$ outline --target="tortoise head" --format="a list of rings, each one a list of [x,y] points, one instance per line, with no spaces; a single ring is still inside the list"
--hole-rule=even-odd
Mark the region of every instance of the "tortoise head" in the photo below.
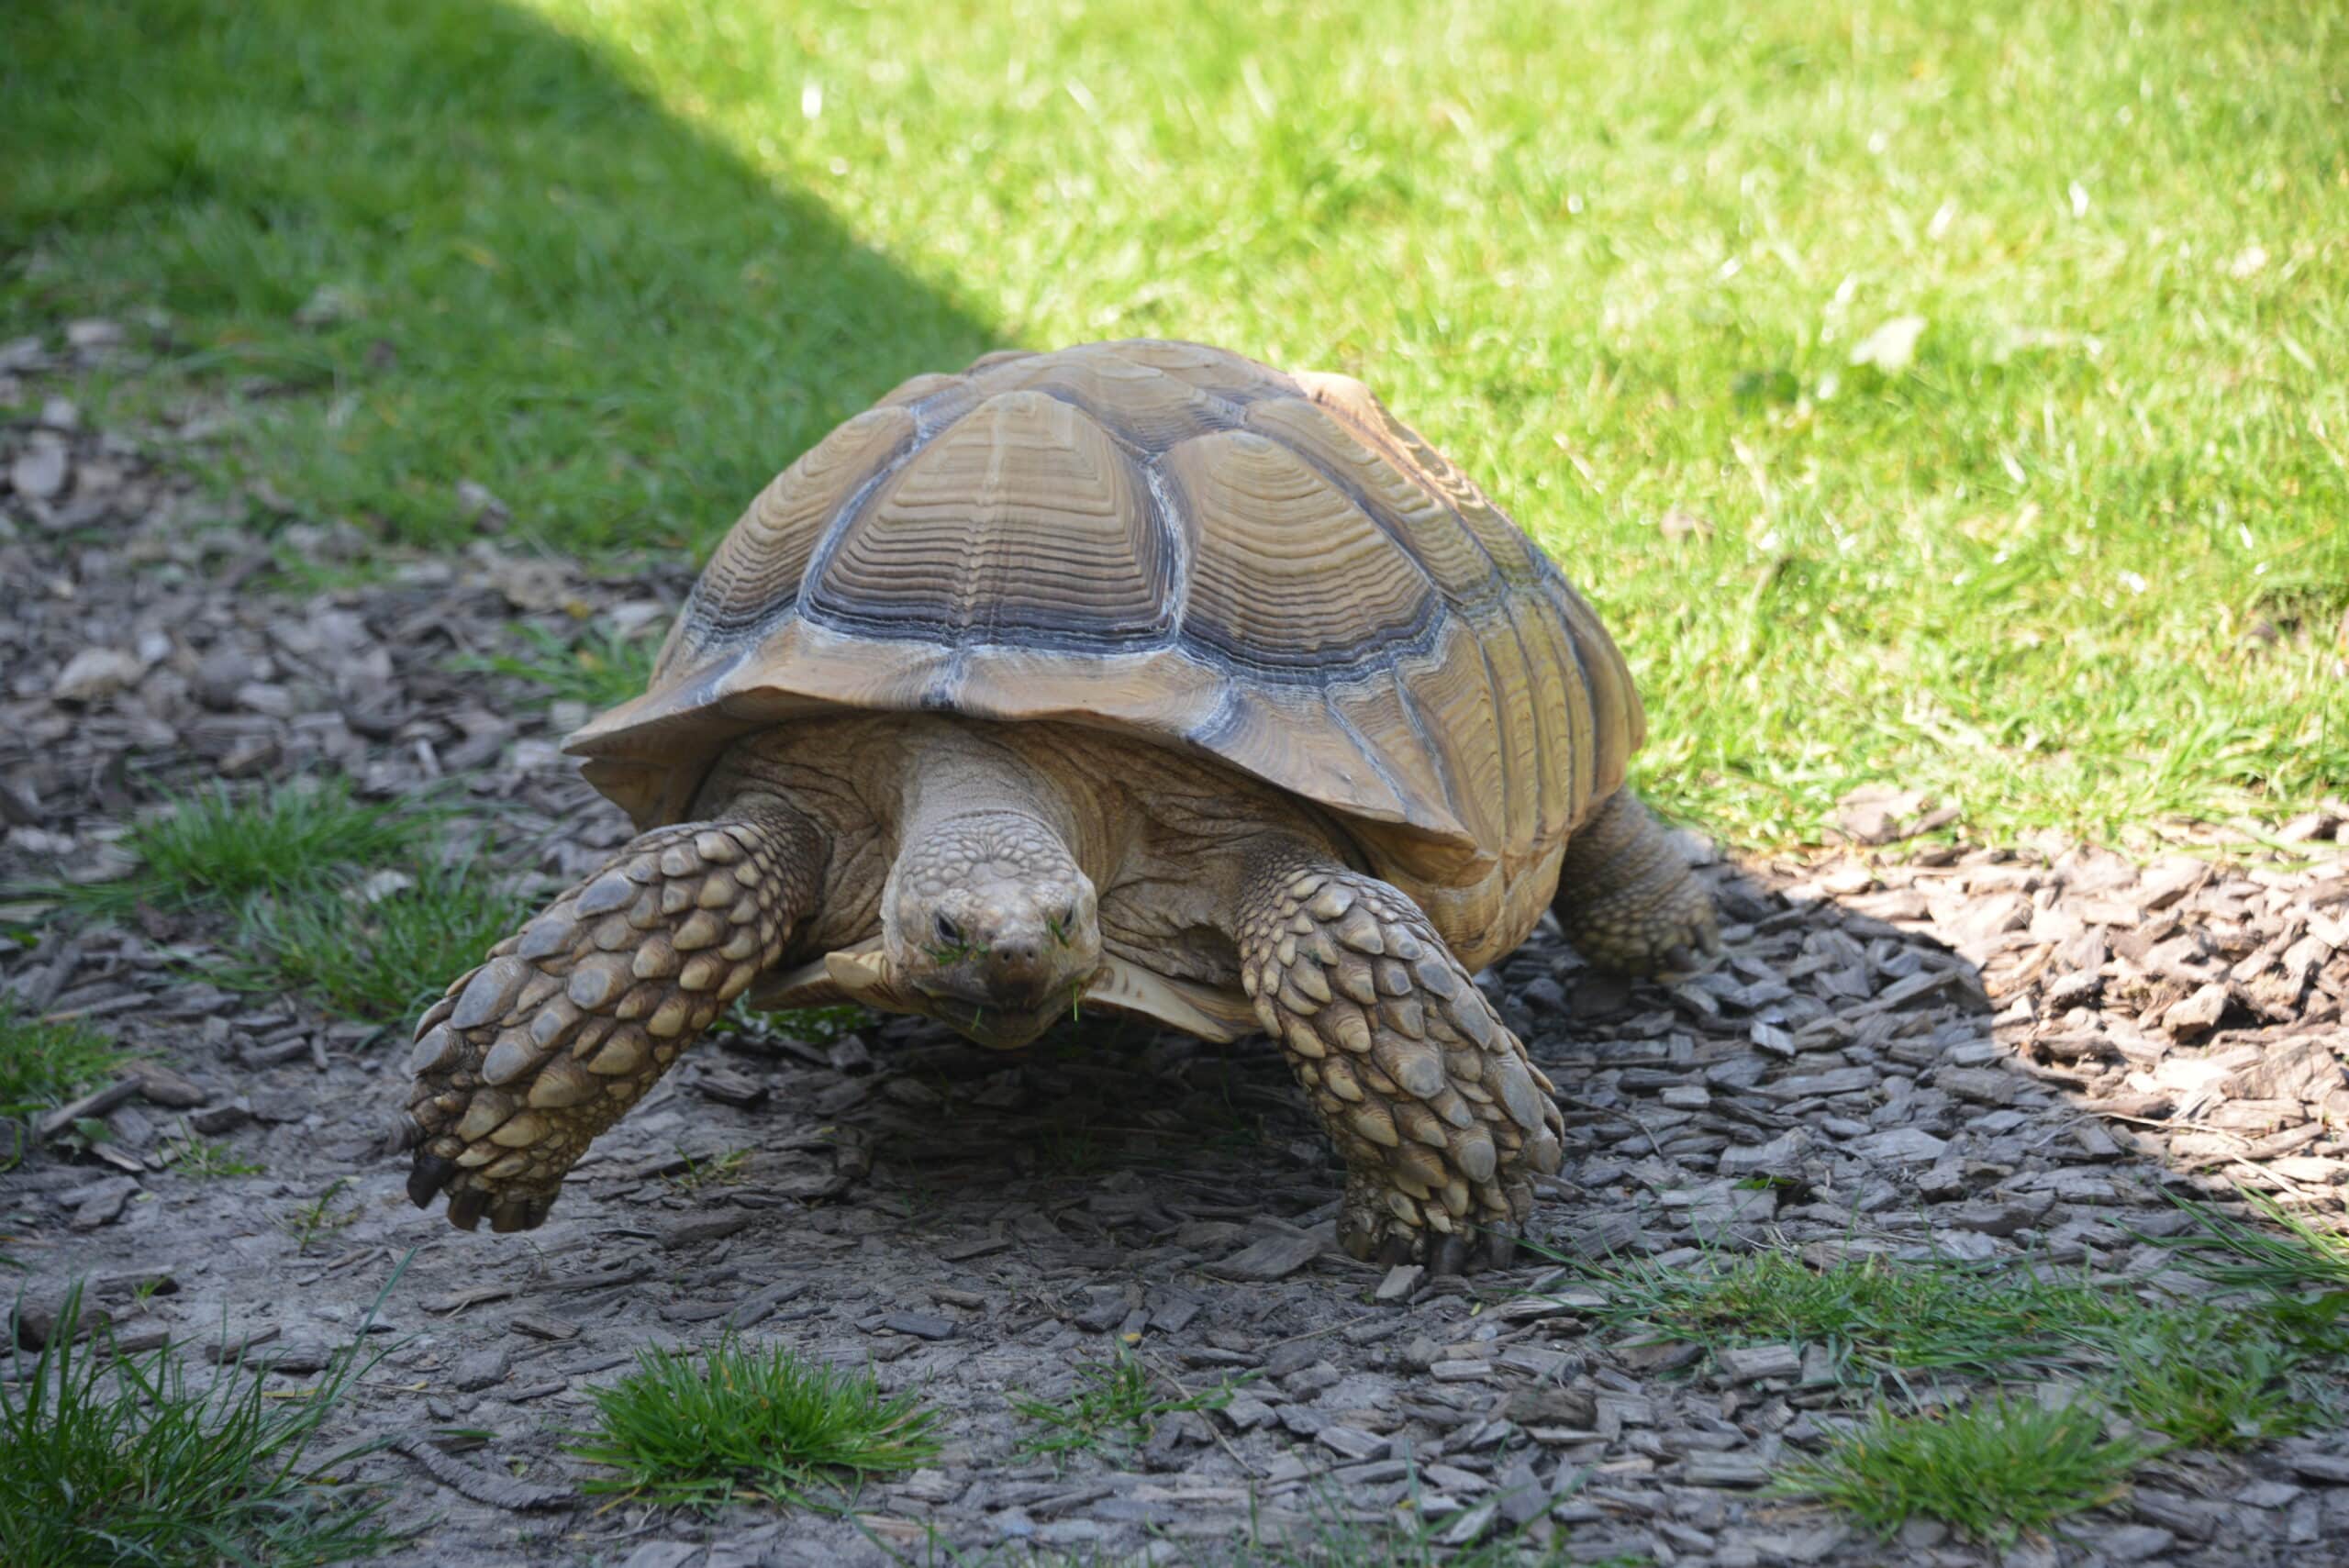
[[[1068,1017],[1101,963],[1097,893],[1059,837],[1038,818],[1015,811],[982,811],[937,823],[903,845],[883,894],[883,940],[889,968],[897,985],[919,994],[919,1008],[985,1046],[1013,1050],[1030,1043],[1060,1018]]]

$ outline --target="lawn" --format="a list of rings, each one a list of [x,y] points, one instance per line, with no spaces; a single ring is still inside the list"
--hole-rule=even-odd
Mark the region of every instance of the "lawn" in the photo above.
[[[1706,5],[1134,0],[903,6],[765,0],[359,0],[328,13],[287,0],[72,0],[0,14],[0,329],[37,331],[69,315],[164,313],[174,374],[87,390],[113,416],[196,399],[239,412],[223,471],[264,477],[298,509],[427,542],[466,535],[458,482],[484,484],[513,510],[512,534],[567,550],[706,550],[766,474],[896,379],[995,347],[1151,333],[1208,339],[1279,363],[1354,371],[1485,482],[1601,605],[1639,674],[1653,722],[1640,778],[1667,810],[1754,845],[1813,839],[1852,785],[1887,780],[1958,805],[1981,838],[2049,825],[2110,838],[2173,817],[2288,818],[2349,777],[2349,19],[2291,3]]]

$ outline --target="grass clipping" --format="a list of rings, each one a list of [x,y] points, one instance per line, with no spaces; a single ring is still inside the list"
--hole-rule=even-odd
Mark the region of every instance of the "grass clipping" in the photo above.
[[[811,1487],[915,1468],[938,1453],[934,1412],[921,1408],[913,1394],[885,1396],[871,1373],[807,1362],[783,1346],[750,1347],[730,1337],[696,1354],[650,1348],[640,1352],[638,1369],[618,1384],[593,1391],[597,1423],[570,1452],[620,1473],[587,1483],[586,1490],[709,1510],[740,1500],[807,1504]]]

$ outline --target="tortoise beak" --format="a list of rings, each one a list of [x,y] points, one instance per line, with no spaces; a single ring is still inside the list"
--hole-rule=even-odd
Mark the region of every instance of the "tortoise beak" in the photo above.
[[[1070,1012],[1064,994],[1038,982],[982,987],[926,980],[914,983],[927,1003],[918,1010],[949,1025],[975,1043],[996,1050],[1021,1050]]]
[[[1007,995],[1002,991],[983,992],[941,982],[908,980],[880,948],[829,952],[824,962],[829,978],[856,1003],[880,1010],[936,1018],[980,1045],[997,1050],[1023,1049],[1073,1009],[1065,994],[1033,984],[1019,988],[1027,995]]]

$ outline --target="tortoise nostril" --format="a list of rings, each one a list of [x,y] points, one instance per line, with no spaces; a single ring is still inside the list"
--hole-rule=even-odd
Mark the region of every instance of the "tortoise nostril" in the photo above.
[[[993,947],[999,969],[1017,973],[1024,973],[1035,968],[1040,956],[1040,948],[1034,940],[1027,939],[1002,940]]]

